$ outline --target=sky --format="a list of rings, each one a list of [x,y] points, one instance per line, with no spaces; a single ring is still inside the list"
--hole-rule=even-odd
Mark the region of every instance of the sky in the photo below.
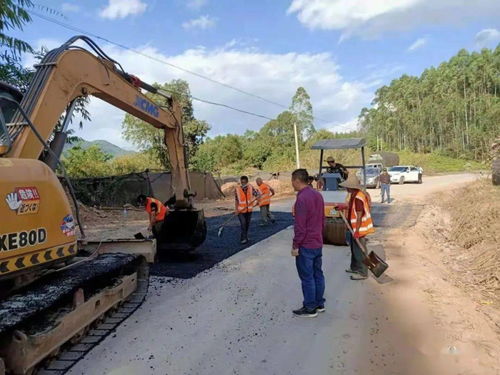
[[[128,46],[128,50],[98,39],[93,38],[112,58],[120,62],[126,71],[149,83],[183,79],[189,82],[192,95],[200,98],[222,103],[273,118],[288,107],[297,87],[303,86],[311,97],[315,118],[315,126],[338,132],[355,130],[360,109],[370,105],[377,88],[404,74],[419,75],[425,69],[447,60],[463,48],[471,51],[496,47],[500,41],[500,0],[197,0],[34,0],[36,4],[57,11],[55,15],[39,10],[43,14],[63,23],[121,45]],[[83,129],[76,129],[76,134],[88,140],[104,139],[127,149],[134,149],[134,145],[124,140],[120,129],[125,113],[98,99],[92,99],[89,108],[93,121],[84,123]],[[210,136],[232,133],[241,135],[248,129],[257,130],[266,123],[264,119],[194,101],[195,116],[211,125]],[[54,48],[78,33],[33,15],[33,21],[17,34],[36,47]],[[270,103],[177,69],[160,61],[166,62],[244,91],[266,98]],[[33,59],[26,58],[25,65],[33,64]]]

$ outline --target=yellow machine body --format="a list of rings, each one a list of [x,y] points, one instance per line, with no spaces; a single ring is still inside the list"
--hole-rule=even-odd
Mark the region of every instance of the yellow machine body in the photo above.
[[[36,266],[58,261],[76,254],[76,240],[75,231],[76,227],[66,195],[56,176],[48,166],[41,161],[30,159],[0,158],[0,174],[1,178],[0,195],[0,276],[7,276]]]

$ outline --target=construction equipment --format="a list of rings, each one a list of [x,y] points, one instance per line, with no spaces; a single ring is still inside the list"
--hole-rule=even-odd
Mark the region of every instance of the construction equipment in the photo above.
[[[380,169],[385,168],[391,167],[399,164],[399,156],[397,153],[380,151],[370,155],[368,159],[367,166],[375,167]]]
[[[362,186],[366,186],[365,159],[365,139],[361,138],[340,138],[338,139],[331,139],[321,140],[315,143],[311,148],[320,150],[319,176],[324,182],[324,187],[321,193],[325,203],[324,209],[326,221],[323,237],[324,237],[324,243],[342,246],[346,245],[346,227],[339,212],[334,208],[340,203],[345,203],[348,195],[347,190],[339,186],[342,178],[339,173],[322,173],[329,166],[323,166],[324,150],[360,149],[361,155],[362,165],[356,166],[344,166],[347,168],[356,170],[361,169],[362,173],[363,181],[361,181]],[[349,173],[355,173],[354,171]]]
[[[57,352],[63,344],[84,333],[97,320],[130,297],[140,302],[147,292],[148,270],[144,255],[144,244],[139,244],[142,249],[137,255],[131,242],[128,247],[118,240],[114,249],[97,243],[91,250],[83,248],[85,241],[77,242],[76,229],[84,235],[79,216],[77,203],[67,177],[65,183],[73,202],[74,213],[64,189],[54,172],[58,164],[64,170],[59,160],[75,101],[78,97],[92,95],[141,119],[164,132],[164,137],[170,158],[172,178],[177,199],[157,241],[159,250],[178,249],[191,249],[202,243],[207,233],[203,211],[193,208],[189,180],[185,164],[185,154],[180,106],[174,98],[124,71],[120,64],[109,57],[90,38],[78,36],[46,54],[38,66],[24,96],[14,88],[4,84],[0,85],[0,240],[0,373],[31,374],[44,359]],[[161,108],[142,93],[141,89],[160,95],[166,100]],[[74,45],[78,40],[86,43],[94,53]],[[53,132],[63,112],[66,119],[57,127],[61,131]]]

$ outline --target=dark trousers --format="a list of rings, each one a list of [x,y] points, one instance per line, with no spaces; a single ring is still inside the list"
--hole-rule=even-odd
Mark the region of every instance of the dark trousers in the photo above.
[[[364,255],[363,251],[358,244],[352,235],[350,231],[347,231],[346,236],[347,236],[347,240],[350,245],[351,251],[351,260],[350,269],[366,277],[368,272],[367,266],[363,263]],[[359,240],[366,249],[366,242],[365,238],[359,238]]]
[[[260,206],[260,208],[261,220],[263,224],[267,224],[270,222],[268,221],[274,222],[274,218],[271,213],[270,210],[270,205],[263,205],[265,206]]]
[[[241,234],[240,239],[243,240],[248,240],[248,232],[251,220],[252,215],[251,211],[246,213],[242,213],[238,214],[238,218],[240,222],[241,230]]]
[[[158,238],[161,231],[163,225],[163,221],[157,221],[152,227],[152,231],[154,238]]]
[[[322,248],[316,249],[308,249],[300,247],[299,254],[296,258],[296,265],[299,277],[301,280],[302,289],[304,300],[302,305],[309,309],[314,309],[319,306],[323,306],[325,302],[324,296],[325,286],[325,281],[322,269]]]

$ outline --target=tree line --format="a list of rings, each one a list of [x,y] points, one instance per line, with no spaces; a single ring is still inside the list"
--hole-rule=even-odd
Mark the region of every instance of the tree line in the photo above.
[[[370,109],[364,107],[359,117],[360,129],[365,133],[372,148],[378,150],[406,150],[422,153],[433,152],[449,156],[480,161],[487,160],[494,137],[500,135],[500,44],[495,50],[487,49],[471,53],[462,49],[454,57],[438,66],[427,69],[418,77],[405,75],[378,89]]]
[[[377,90],[371,108],[364,108],[359,115],[359,131],[339,134],[322,129],[316,131],[311,100],[305,88],[298,87],[288,109],[266,123],[257,131],[246,131],[243,135],[231,134],[209,138],[210,125],[205,121],[195,118],[189,86],[186,81],[178,80],[155,85],[173,94],[181,103],[183,110],[182,120],[190,169],[220,173],[235,173],[253,169],[273,171],[293,168],[295,161],[294,124],[298,127],[299,148],[306,167],[316,167],[317,155],[310,152],[310,146],[318,140],[337,137],[365,136],[371,150],[404,151],[439,154],[458,158],[482,161],[487,159],[492,140],[500,134],[500,44],[496,49],[470,53],[465,50],[438,66],[427,69],[418,77],[404,75]],[[163,132],[130,115],[126,115],[122,125],[125,139],[135,145],[138,153],[116,161],[111,156],[94,149],[86,150],[78,148],[64,157],[66,166],[74,176],[86,176],[134,172],[149,168],[169,168],[170,164],[163,140]],[[0,79],[25,90],[34,70],[21,65],[21,54],[29,53],[40,59],[46,51],[34,51],[29,44],[9,34],[32,20],[26,10],[36,5],[29,0],[0,0]],[[91,119],[86,109],[88,98],[78,98],[76,112],[87,121]],[[164,97],[148,94],[149,98],[164,106]],[[342,154],[345,159],[351,156]]]

